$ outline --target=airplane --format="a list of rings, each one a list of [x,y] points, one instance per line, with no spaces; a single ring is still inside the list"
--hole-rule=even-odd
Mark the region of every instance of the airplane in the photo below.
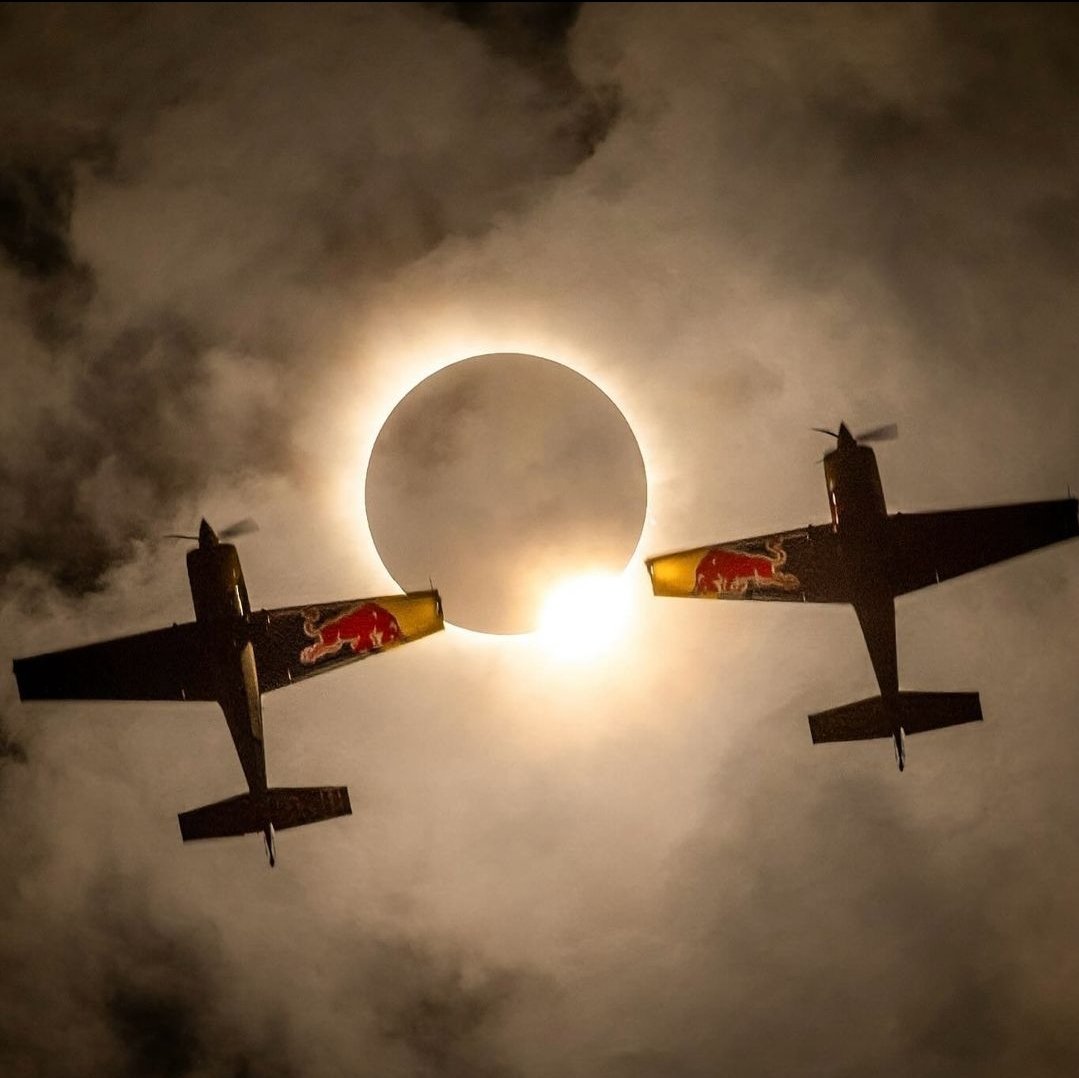
[[[894,423],[854,438],[844,422],[837,432],[813,428],[837,439],[836,448],[822,458],[832,522],[658,556],[646,560],[655,596],[853,604],[880,689],[880,695],[808,716],[813,744],[891,737],[899,770],[905,769],[905,736],[983,719],[978,694],[899,691],[894,602],[896,597],[1079,535],[1079,500],[1073,499],[923,513],[888,513],[874,452],[865,442],[892,440],[898,433]]]
[[[215,701],[221,706],[248,785],[249,792],[178,814],[182,841],[262,832],[270,865],[276,864],[274,832],[352,814],[347,787],[267,787],[261,695],[444,629],[441,599],[436,590],[252,612],[236,546],[220,541],[256,528],[247,520],[217,535],[204,518],[197,536],[173,536],[198,542],[186,555],[195,622],[13,661],[16,680],[22,701],[73,699]]]

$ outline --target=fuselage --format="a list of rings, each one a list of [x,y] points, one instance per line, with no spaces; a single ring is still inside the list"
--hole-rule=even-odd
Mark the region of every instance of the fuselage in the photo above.
[[[841,424],[837,448],[824,457],[824,468],[833,528],[838,534],[855,536],[871,529],[879,529],[879,523],[887,517],[887,509],[874,452],[871,448],[857,444],[845,426]]]
[[[833,530],[837,535],[843,568],[847,576],[849,594],[868,598],[891,596],[887,547],[887,508],[874,452],[871,448],[857,444],[845,426],[841,425],[836,449],[826,455],[823,461]]]
[[[904,758],[903,737],[897,706],[899,690],[894,601],[890,578],[889,536],[887,529],[887,509],[874,451],[857,443],[843,423],[839,430],[837,448],[824,457],[824,467],[833,529],[837,535],[841,562],[847,578],[846,585],[859,621],[884,703],[894,715],[893,735],[898,763],[902,771]]]
[[[257,795],[265,793],[267,787],[260,693],[254,651],[249,632],[250,603],[236,548],[231,544],[219,542],[211,527],[203,520],[199,533],[199,546],[187,553],[187,566],[196,620],[205,635],[204,655],[211,666],[217,699],[223,711],[251,792]]]

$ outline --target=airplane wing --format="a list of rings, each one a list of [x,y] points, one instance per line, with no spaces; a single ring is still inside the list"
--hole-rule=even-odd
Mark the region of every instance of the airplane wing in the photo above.
[[[262,630],[253,636],[260,689],[268,692],[337,667],[413,641],[443,629],[444,625],[440,598],[436,590],[394,596],[356,599],[263,611],[253,616],[253,620],[264,619]]]
[[[850,593],[838,554],[836,537],[829,525],[821,525],[733,541],[655,557],[646,561],[652,580],[654,595],[661,596],[808,602],[850,602]]]
[[[215,696],[204,649],[204,636],[195,623],[186,623],[168,628],[16,660],[13,665],[21,700],[68,699],[139,700],[214,700]]]
[[[901,595],[1079,535],[1078,500],[1070,498],[1063,500],[917,514],[895,514],[888,521],[891,540],[893,595]]]

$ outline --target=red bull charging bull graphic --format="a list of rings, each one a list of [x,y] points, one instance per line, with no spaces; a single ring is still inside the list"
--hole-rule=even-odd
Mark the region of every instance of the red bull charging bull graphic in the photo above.
[[[785,591],[797,590],[801,585],[797,576],[782,570],[788,557],[780,539],[772,539],[764,543],[765,553],[751,551],[737,546],[712,547],[702,558],[696,567],[694,595],[745,595],[749,589],[775,589]]]
[[[313,607],[304,611],[304,633],[315,642],[300,652],[300,662],[310,666],[323,658],[337,654],[347,645],[356,654],[376,651],[393,643],[403,642],[404,636],[394,615],[375,602],[363,602],[318,625],[319,608]]]

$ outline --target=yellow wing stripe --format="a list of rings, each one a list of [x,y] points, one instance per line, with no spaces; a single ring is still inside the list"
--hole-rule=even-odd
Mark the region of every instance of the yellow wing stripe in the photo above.
[[[713,548],[708,546],[656,557],[645,561],[652,579],[653,594],[657,596],[682,597],[691,597],[696,595],[696,570],[702,559]]]
[[[366,599],[362,602],[376,604],[384,609],[396,619],[402,633],[403,639],[397,642],[402,643],[425,636],[443,629],[444,622],[441,604],[437,593],[427,592],[408,595],[399,595]]]

